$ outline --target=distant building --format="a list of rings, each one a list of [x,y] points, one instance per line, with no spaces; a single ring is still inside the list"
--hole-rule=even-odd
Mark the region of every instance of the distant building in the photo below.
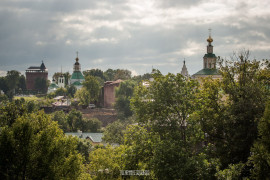
[[[53,92],[60,88],[64,88],[65,86],[65,78],[62,73],[61,74],[58,78],[58,83],[56,83],[55,79],[53,79],[51,84],[49,85],[47,93],[48,93],[48,94]]]
[[[208,44],[207,49],[207,54],[204,55],[203,60],[203,69],[192,75],[192,76],[194,79],[198,79],[211,76],[213,79],[217,79],[221,78],[221,76],[218,69],[216,69],[216,61],[217,57],[216,56],[213,52],[213,47],[211,43],[213,42],[213,38],[212,40],[211,35],[209,32],[209,38],[207,40]]]
[[[61,74],[58,78],[58,84],[56,84],[60,87],[58,88],[64,88],[65,86],[65,78],[63,74],[62,75],[62,71]]]
[[[85,79],[82,73],[81,72],[81,66],[79,62],[78,53],[77,51],[77,56],[75,60],[76,60],[75,65],[74,63],[73,71],[72,75],[70,79],[70,85],[74,85],[76,88],[77,89],[83,88],[82,87],[82,82],[86,80]]]
[[[36,90],[35,87],[35,82],[37,78],[42,78],[46,80],[47,82],[48,78],[48,71],[45,66],[43,62],[43,60],[41,66],[33,66],[29,67],[26,71],[26,86],[27,90]]]
[[[119,86],[122,81],[122,80],[118,79],[120,80],[114,81],[106,81],[104,84],[104,107],[107,108],[112,108],[115,102],[115,88]]]
[[[53,92],[57,90],[57,89],[60,87],[56,84],[55,79],[53,79],[51,84],[49,85],[47,93],[48,93],[48,94]]]
[[[71,136],[80,138],[84,139],[88,139],[90,140],[92,145],[97,145],[102,143],[102,141],[103,133],[90,133],[78,131],[79,132],[69,132],[64,134],[67,135],[71,135]]]
[[[186,77],[188,77],[189,76],[187,68],[185,64],[185,60],[184,60],[182,69],[181,74]]]

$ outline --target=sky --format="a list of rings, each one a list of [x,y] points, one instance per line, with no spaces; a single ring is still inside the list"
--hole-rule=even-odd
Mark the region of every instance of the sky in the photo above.
[[[109,68],[116,69],[129,69],[134,76],[151,72],[152,68],[158,69],[164,74],[181,72],[184,59],[190,75],[202,69],[203,65],[203,57],[206,52],[208,34],[211,27],[211,35],[213,39],[214,53],[224,59],[230,59],[234,52],[250,50],[250,59],[270,59],[270,3],[266,0],[162,0],[29,0],[0,0],[0,76],[11,70],[17,70],[24,74],[26,69],[31,66],[39,66],[43,60],[49,72],[49,78],[56,72],[72,72],[77,50],[82,70],[98,68],[104,71]]]

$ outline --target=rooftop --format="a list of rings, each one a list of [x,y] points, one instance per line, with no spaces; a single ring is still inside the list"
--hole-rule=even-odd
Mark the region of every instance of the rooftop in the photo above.
[[[195,75],[220,75],[219,70],[215,69],[211,69],[208,68],[204,69],[203,69],[194,74]]]

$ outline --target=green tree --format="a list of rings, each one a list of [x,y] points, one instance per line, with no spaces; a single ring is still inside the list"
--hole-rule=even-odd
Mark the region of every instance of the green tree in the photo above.
[[[98,77],[104,80],[105,80],[104,74],[102,70],[98,69],[90,69],[92,70],[83,71],[83,75],[86,77],[87,76],[91,76]]]
[[[10,91],[15,91],[15,89],[17,89],[19,84],[20,74],[21,73],[15,70],[10,70],[12,71],[8,71],[6,77],[6,82],[8,87]]]
[[[54,92],[56,96],[66,96],[67,94],[68,93],[66,88],[61,88],[63,87],[59,88]]]
[[[56,84],[58,84],[58,79],[61,75],[63,73],[59,72],[55,72],[53,76],[52,77],[55,81]]]
[[[0,77],[0,90],[1,90],[6,94],[8,91],[9,90],[6,79],[5,77]]]
[[[107,82],[108,81],[113,81],[115,76],[115,72],[116,74],[115,70],[111,69],[109,69],[104,72],[104,76]]]
[[[77,89],[76,88],[74,85],[69,85],[71,86],[66,86],[67,91],[67,95],[71,97],[74,97]]]
[[[142,168],[146,167],[153,170],[151,173],[155,178],[162,179],[211,179],[215,173],[209,172],[213,170],[210,165],[211,163],[206,159],[206,155],[202,152],[203,148],[198,148],[203,140],[203,135],[199,122],[195,119],[198,106],[196,102],[198,90],[198,82],[184,77],[180,74],[175,75],[171,74],[164,76],[158,71],[153,75],[154,79],[148,87],[141,85],[135,88],[134,96],[131,101],[134,112],[137,117],[138,123],[144,126],[142,130],[131,131],[133,135],[125,141],[128,150],[130,147],[131,159],[127,158],[127,162],[134,162],[126,167]],[[141,167],[137,166],[141,163]],[[131,158],[134,157],[136,161]]]
[[[119,80],[117,79],[126,80],[131,79],[131,71],[122,69],[117,69],[114,76],[114,80]]]
[[[227,168],[229,164],[246,163],[248,158],[250,155],[250,149],[254,141],[258,137],[257,122],[262,117],[265,107],[265,103],[268,93],[266,84],[260,80],[261,63],[257,61],[248,61],[248,52],[240,55],[239,58],[232,62],[228,60],[226,63],[220,62],[220,66],[222,77],[221,81],[207,80],[203,84],[200,98],[201,108],[199,115],[204,132],[207,133],[208,139],[215,146],[215,150],[212,156],[219,158],[222,164],[221,169]],[[247,166],[243,169],[242,176],[248,176],[249,172],[249,168]]]
[[[92,102],[97,101],[99,97],[100,89],[99,83],[97,79],[95,77],[91,76],[86,76],[84,83],[83,81],[83,86],[88,92],[90,96],[90,97],[89,101]]]
[[[57,123],[52,121],[48,116],[42,112],[32,113],[30,114],[25,112],[16,116],[10,116],[8,115],[5,117],[14,118],[11,126],[2,126],[0,136],[0,175],[1,179],[77,179],[82,173],[82,157],[78,153],[76,149],[77,145],[77,140],[71,137],[67,137],[63,134],[62,130],[58,128]],[[13,109],[23,109],[23,107],[17,107],[12,103],[8,106],[13,106]]]
[[[83,125],[81,129],[84,132],[92,132],[94,133],[99,131],[101,127],[102,123],[99,119],[95,118],[90,118],[92,119],[83,119]]]
[[[65,72],[64,74],[63,72],[63,75],[65,79],[65,87],[69,85],[69,79],[71,78],[71,74],[70,76],[69,72]]]
[[[48,82],[46,79],[42,78],[36,78],[35,81],[35,85],[34,83],[35,90],[36,90],[42,93],[46,93],[48,88],[49,83]]]
[[[18,85],[18,89],[22,91],[25,91],[26,89],[26,80],[24,75],[20,75]]]
[[[270,102],[268,102],[268,103],[265,110],[263,118],[259,121],[258,128],[259,134],[259,138],[255,141],[251,150],[251,157],[249,158],[250,164],[254,167],[251,172],[252,172],[252,177],[255,179],[268,179],[270,176]]]
[[[87,89],[83,87],[83,88],[80,89],[76,91],[75,95],[75,99],[76,97],[79,101],[79,105],[88,106],[90,102],[91,97],[90,96],[89,91],[87,91]]]
[[[91,152],[89,156],[91,160],[88,167],[89,170],[88,170],[91,175],[94,179],[119,179],[120,177],[120,172],[123,168],[123,152],[124,146],[114,147],[108,145],[108,146],[100,148],[98,148]]]
[[[103,136],[102,140],[106,142],[111,144],[114,143],[123,144],[124,142],[124,135],[126,127],[124,123],[119,120],[109,124],[106,128],[103,134]]]
[[[55,112],[51,114],[51,116],[52,120],[58,122],[59,127],[65,132],[70,132],[70,128],[68,123],[66,114],[62,111],[55,111]]]
[[[132,116],[132,111],[130,105],[130,100],[133,95],[134,88],[136,84],[136,82],[129,80],[128,80],[120,83],[120,85],[116,90],[116,99],[115,106],[114,106],[117,111],[119,120],[120,119],[124,119],[129,117]]]
[[[90,161],[89,155],[92,149],[92,146],[90,141],[86,139],[78,138],[78,142],[77,149],[80,154],[84,157],[86,163],[89,163]]]
[[[67,120],[69,127],[72,132],[77,132],[77,130],[82,130],[84,124],[82,114],[81,112],[74,109],[72,109],[67,116]]]

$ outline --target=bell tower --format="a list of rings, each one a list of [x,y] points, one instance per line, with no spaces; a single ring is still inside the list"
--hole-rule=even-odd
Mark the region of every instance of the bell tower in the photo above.
[[[211,29],[209,29],[209,36],[207,40],[208,43],[207,48],[207,54],[205,54],[203,59],[205,60],[203,61],[204,63],[203,65],[204,69],[216,69],[216,57],[214,53],[213,55],[213,46],[212,44],[213,40],[211,36]]]

